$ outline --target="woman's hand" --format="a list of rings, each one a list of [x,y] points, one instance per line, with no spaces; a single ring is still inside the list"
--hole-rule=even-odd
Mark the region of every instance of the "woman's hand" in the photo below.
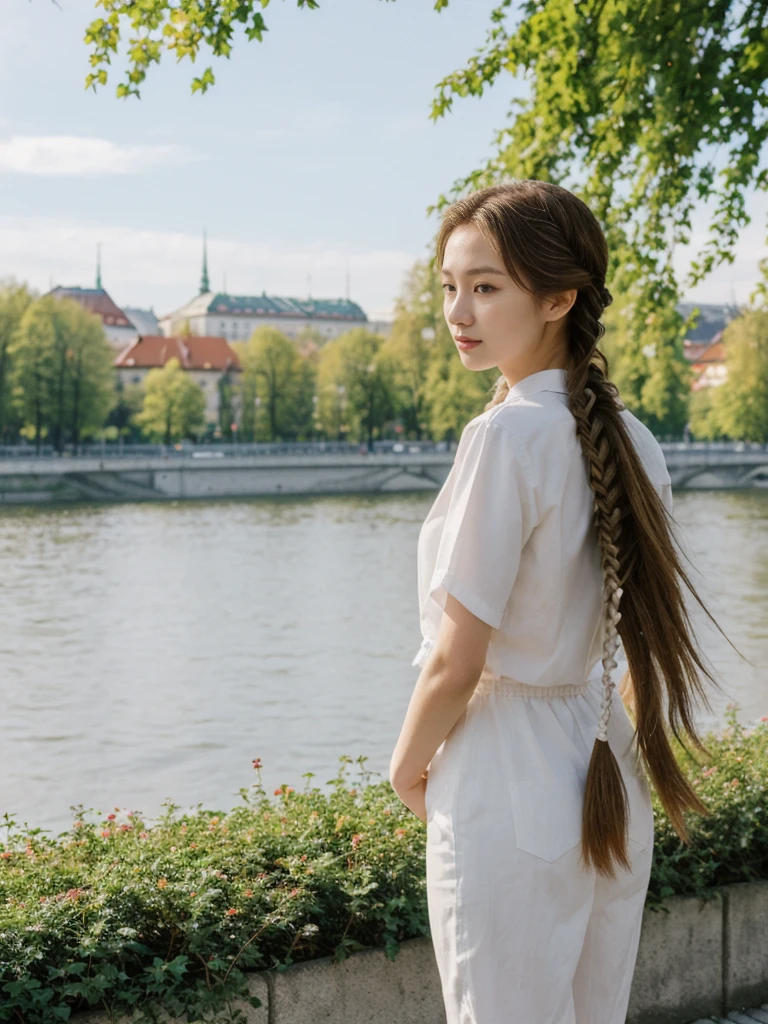
[[[426,823],[426,808],[425,804],[426,794],[426,789],[428,778],[428,768],[422,775],[418,782],[413,787],[396,790],[398,796],[405,805],[421,820]]]

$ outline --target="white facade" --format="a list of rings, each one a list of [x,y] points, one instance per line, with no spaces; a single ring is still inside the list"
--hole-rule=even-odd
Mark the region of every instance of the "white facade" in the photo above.
[[[334,338],[356,327],[372,327],[361,309],[360,317],[338,318],[307,315],[300,313],[251,313],[236,311],[216,311],[212,308],[215,297],[213,293],[205,293],[198,296],[185,306],[159,319],[160,329],[165,336],[181,335],[188,329],[193,335],[225,337],[230,342],[248,340],[256,328],[264,326],[274,327],[290,338],[295,338],[308,327],[318,332],[326,339]],[[253,305],[258,306],[259,297],[253,297]]]

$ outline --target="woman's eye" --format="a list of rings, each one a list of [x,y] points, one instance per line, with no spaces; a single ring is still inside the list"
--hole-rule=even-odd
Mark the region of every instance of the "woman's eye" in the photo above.
[[[483,292],[482,294],[487,294],[491,291],[495,290],[494,286],[486,284],[479,284],[475,287],[480,288],[485,288],[489,289],[489,292]],[[453,288],[453,285],[445,282],[442,286],[443,289],[449,288]]]

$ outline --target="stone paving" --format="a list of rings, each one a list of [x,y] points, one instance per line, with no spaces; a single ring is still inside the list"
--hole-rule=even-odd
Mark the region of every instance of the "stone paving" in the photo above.
[[[768,1024],[768,1002],[760,1007],[739,1012],[735,1011],[731,1012],[725,1018],[713,1017],[699,1020],[691,1024],[712,1024],[712,1022],[717,1022],[717,1024]]]

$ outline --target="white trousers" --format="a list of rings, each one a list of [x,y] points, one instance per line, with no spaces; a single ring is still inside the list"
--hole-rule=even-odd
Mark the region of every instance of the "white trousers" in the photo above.
[[[602,689],[597,675],[575,695],[522,697],[519,687],[483,676],[465,711],[430,763],[426,797],[427,823],[426,879],[430,929],[441,981],[447,1024],[624,1024],[652,858],[653,818],[647,781],[636,765],[630,722],[619,696],[614,694],[608,739],[622,769],[630,804],[629,852],[632,868],[608,880],[580,864],[580,840],[584,782],[597,727]]]

